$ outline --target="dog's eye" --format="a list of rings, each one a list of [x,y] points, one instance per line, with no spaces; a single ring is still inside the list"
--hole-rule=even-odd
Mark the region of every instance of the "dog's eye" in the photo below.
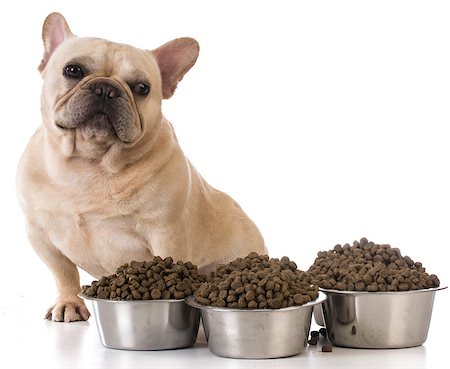
[[[133,88],[133,92],[136,94],[144,96],[148,95],[150,91],[150,86],[144,83],[137,83]]]
[[[77,65],[67,65],[64,69],[64,75],[67,77],[75,79],[80,79],[84,77],[84,73],[81,67]]]

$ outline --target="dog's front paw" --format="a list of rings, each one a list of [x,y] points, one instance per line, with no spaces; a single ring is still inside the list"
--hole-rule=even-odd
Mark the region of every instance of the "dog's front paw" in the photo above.
[[[45,320],[46,319],[58,322],[68,322],[81,321],[88,320],[90,314],[83,301],[83,300],[78,297],[73,298],[63,299],[58,300],[56,304],[49,308],[45,316]]]

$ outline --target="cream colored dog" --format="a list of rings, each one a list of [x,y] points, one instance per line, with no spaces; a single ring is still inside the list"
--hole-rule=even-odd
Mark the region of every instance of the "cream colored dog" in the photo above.
[[[131,260],[146,260],[155,255],[168,256],[197,264],[203,271],[253,251],[264,254],[265,248],[260,232],[232,198],[208,185],[183,154],[171,125],[161,113],[161,101],[171,97],[183,76],[195,63],[199,50],[198,42],[190,38],[175,39],[152,51],[143,50],[97,38],[80,38],[73,36],[62,14],[54,13],[48,16],[43,26],[44,56],[39,68],[44,80],[41,104],[43,122],[29,142],[18,168],[18,194],[27,222],[27,230],[33,247],[55,276],[59,292],[56,304],[49,309],[46,318],[58,321],[87,320],[90,314],[77,294],[81,291],[77,265],[97,278],[114,273],[118,266]]]

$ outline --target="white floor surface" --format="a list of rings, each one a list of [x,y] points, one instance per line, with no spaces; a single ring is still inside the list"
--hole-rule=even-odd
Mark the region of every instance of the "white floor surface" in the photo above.
[[[20,295],[8,301],[3,296],[0,302],[0,361],[8,364],[4,368],[162,368],[342,368],[439,368],[447,357],[448,346],[447,341],[449,301],[449,289],[437,293],[428,339],[424,345],[415,348],[384,350],[365,350],[334,347],[332,353],[321,353],[321,346],[308,347],[304,353],[290,358],[263,360],[240,360],[217,357],[209,351],[202,331],[196,344],[192,348],[166,351],[129,351],[108,349],[101,345],[93,316],[87,322],[65,323],[57,323],[43,320],[46,298],[52,294],[51,290],[44,293],[30,289],[29,293]]]

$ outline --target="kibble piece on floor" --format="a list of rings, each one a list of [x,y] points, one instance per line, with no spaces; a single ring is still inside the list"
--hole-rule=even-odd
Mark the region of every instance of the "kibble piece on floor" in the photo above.
[[[309,341],[308,339],[308,344],[311,345],[317,345],[318,341],[315,339],[310,339]]]
[[[325,346],[322,346],[322,352],[332,352],[332,346],[327,345],[323,345]]]

